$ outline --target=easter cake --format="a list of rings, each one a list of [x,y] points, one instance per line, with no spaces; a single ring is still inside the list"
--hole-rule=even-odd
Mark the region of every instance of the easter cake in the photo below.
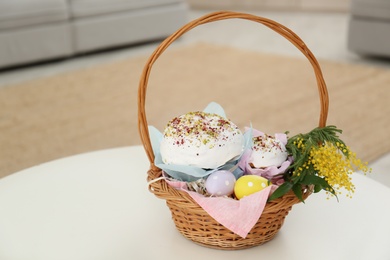
[[[236,125],[229,120],[217,114],[202,112],[190,112],[177,117],[169,121],[163,133],[163,139],[160,145],[160,150],[163,162],[166,164],[185,165],[195,166],[200,168],[213,169],[223,165],[227,162],[237,157],[242,153],[244,144],[244,139],[243,135]]]
[[[284,143],[280,140],[269,135],[264,134],[253,138],[253,142],[252,153],[249,159],[249,162],[253,168],[263,168],[273,166],[281,166],[283,162],[287,161],[288,154]]]

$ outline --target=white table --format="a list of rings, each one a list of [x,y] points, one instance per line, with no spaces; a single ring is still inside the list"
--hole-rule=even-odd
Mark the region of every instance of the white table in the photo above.
[[[261,246],[239,251],[223,251],[201,247],[187,240],[177,232],[170,218],[170,213],[163,200],[159,200],[146,189],[146,172],[149,166],[143,149],[139,146],[92,152],[61,159],[24,170],[0,180],[0,259],[9,260],[24,259],[35,260],[93,260],[108,259],[112,260],[167,259],[221,259],[225,260],[264,259],[312,259],[355,260],[360,259],[381,260],[390,259],[390,189],[364,176],[356,174],[354,180],[357,190],[353,200],[342,196],[339,204],[336,200],[326,200],[324,195],[316,194],[311,196],[305,204],[296,205],[286,219],[285,224],[275,239]]]

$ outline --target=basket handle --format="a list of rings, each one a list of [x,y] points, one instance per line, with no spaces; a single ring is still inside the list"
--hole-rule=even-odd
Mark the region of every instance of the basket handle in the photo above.
[[[138,94],[138,125],[140,137],[152,167],[154,164],[154,156],[149,135],[148,127],[148,123],[146,118],[145,107],[146,92],[148,81],[153,65],[158,58],[170,45],[173,42],[185,33],[200,25],[216,21],[235,18],[249,20],[260,23],[266,26],[279,34],[288,40],[307,57],[313,68],[316,77],[320,101],[320,106],[319,127],[325,127],[328,113],[329,98],[326,85],[318,62],[315,57],[305,44],[296,34],[286,27],[272,20],[265,18],[249,14],[226,11],[222,11],[209,14],[192,21],[182,27],[162,42],[148,59],[145,66],[140,79]]]

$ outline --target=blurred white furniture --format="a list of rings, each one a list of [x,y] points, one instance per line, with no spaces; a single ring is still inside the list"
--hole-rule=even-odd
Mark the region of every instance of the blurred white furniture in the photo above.
[[[71,35],[71,28],[69,22],[69,15],[66,0],[0,0],[0,68],[9,66],[22,64],[26,62],[31,62],[72,55],[73,51]]]
[[[191,6],[197,9],[211,9],[224,10],[234,8],[234,9],[255,10],[288,11],[298,11],[302,12],[309,11],[316,11],[325,12],[329,11],[338,12],[344,12],[348,10],[350,0],[301,0],[297,1],[291,0],[246,0],[240,1],[218,0],[187,0]]]
[[[96,50],[160,39],[169,35],[186,22],[186,15],[187,5],[181,0],[0,0],[0,68],[63,57]]]
[[[348,45],[349,49],[360,54],[379,56],[390,57],[390,0],[352,0],[351,5],[351,16],[348,35]]]
[[[182,259],[202,259],[225,260],[250,259],[348,260],[364,259],[377,260],[390,259],[390,209],[387,204],[390,199],[390,189],[362,175],[355,175],[354,180],[357,190],[352,200],[341,195],[339,204],[335,199],[326,200],[325,195],[315,194],[309,197],[305,204],[295,205],[287,217],[281,230],[273,240],[265,244],[254,248],[237,251],[223,251],[201,247],[185,239],[175,228],[168,209],[163,200],[158,199],[148,191],[146,183],[146,173],[149,163],[141,146],[98,151],[79,155],[58,160],[27,169],[6,177],[0,180],[0,259],[9,260],[27,259],[32,260],[77,260]]]

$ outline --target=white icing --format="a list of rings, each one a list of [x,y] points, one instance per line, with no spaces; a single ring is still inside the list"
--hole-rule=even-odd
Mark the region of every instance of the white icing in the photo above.
[[[235,124],[219,115],[201,112],[191,112],[175,118],[169,122],[163,133],[164,137],[161,143],[160,148],[162,159],[165,164],[186,165],[209,169],[217,168],[232,159],[237,157],[242,153],[244,146],[244,136]]]

